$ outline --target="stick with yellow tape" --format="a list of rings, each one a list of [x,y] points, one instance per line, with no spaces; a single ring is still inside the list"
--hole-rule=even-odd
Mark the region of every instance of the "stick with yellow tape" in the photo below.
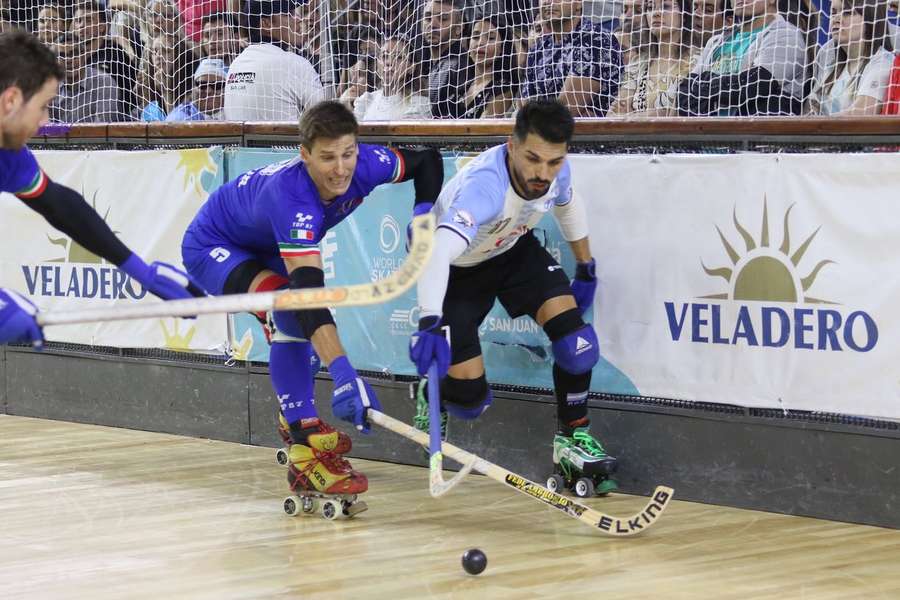
[[[153,318],[178,317],[190,317],[209,314],[313,309],[320,308],[370,305],[386,302],[400,296],[413,286],[425,267],[433,251],[434,215],[427,214],[414,218],[412,225],[412,239],[408,256],[395,272],[385,278],[369,283],[341,286],[196,298],[71,311],[41,312],[37,314],[37,322],[43,326]]]

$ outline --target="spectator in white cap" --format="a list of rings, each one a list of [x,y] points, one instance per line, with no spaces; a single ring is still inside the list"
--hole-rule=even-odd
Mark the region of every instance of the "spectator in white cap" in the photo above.
[[[178,106],[167,116],[166,121],[223,120],[224,88],[227,74],[224,61],[220,59],[212,59],[208,58],[201,61],[193,77],[193,86],[190,100]]]

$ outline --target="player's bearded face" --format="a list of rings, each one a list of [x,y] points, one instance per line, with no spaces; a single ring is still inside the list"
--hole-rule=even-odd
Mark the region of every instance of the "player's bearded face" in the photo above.
[[[528,134],[524,140],[520,140],[513,136],[509,142],[509,161],[510,173],[516,192],[527,200],[537,199],[547,193],[551,184],[563,166],[567,153],[567,144],[549,142],[534,134]]]
[[[49,105],[59,89],[59,82],[55,79],[48,79],[32,97],[25,101],[21,90],[16,87],[5,90],[0,96],[0,130],[3,147],[9,150],[19,150],[49,119]]]
[[[317,139],[312,143],[310,148],[301,145],[301,156],[306,164],[308,173],[316,185],[321,199],[327,201],[332,199],[346,192],[352,180],[358,158],[358,149],[356,137],[352,133],[333,139]]]

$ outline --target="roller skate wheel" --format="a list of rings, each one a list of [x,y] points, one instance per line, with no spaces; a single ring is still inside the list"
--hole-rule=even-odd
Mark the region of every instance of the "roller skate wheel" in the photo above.
[[[366,511],[368,507],[366,503],[362,501],[357,501],[353,502],[344,502],[343,513],[346,517],[350,518],[362,512]]]
[[[549,490],[556,493],[560,493],[564,490],[565,486],[565,480],[561,475],[557,474],[552,474],[547,480],[546,485]]]
[[[342,509],[338,503],[332,500],[325,500],[322,504],[322,513],[323,517],[329,520],[334,520],[338,518],[342,513]]]
[[[295,496],[290,496],[285,498],[283,502],[283,506],[284,512],[288,515],[293,517],[298,515],[301,509],[302,505],[302,501],[299,497]]]
[[[286,466],[289,461],[289,456],[288,452],[286,448],[281,448],[276,451],[276,460],[279,465]]]
[[[303,513],[307,514],[311,514],[315,513],[318,508],[318,502],[315,498],[309,497],[303,497],[301,500],[301,509]]]
[[[590,478],[582,477],[577,480],[575,484],[574,489],[576,496],[583,498],[592,497],[594,494],[594,483]]]

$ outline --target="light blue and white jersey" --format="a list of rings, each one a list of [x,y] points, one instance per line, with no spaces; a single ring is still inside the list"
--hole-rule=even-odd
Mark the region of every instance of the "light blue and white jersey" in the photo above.
[[[574,198],[570,166],[567,159],[545,195],[535,200],[526,200],[519,196],[512,187],[507,165],[508,146],[504,144],[485,151],[463,167],[444,187],[433,210],[437,217],[438,227],[450,229],[466,241],[467,249],[450,264],[463,267],[473,266],[501,254],[511,248],[518,239],[534,227],[550,210],[568,205]]]

